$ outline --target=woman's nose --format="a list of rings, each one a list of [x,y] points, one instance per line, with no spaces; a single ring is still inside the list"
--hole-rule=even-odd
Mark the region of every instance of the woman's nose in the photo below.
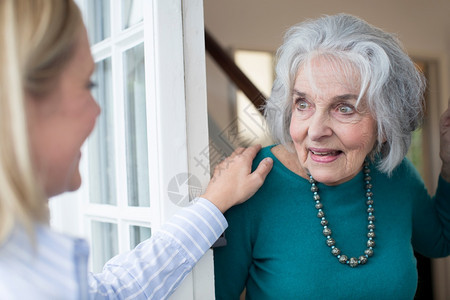
[[[331,126],[330,118],[328,114],[325,112],[317,112],[317,111],[306,121],[309,122],[308,131],[308,135],[311,140],[319,140],[325,137],[330,137],[333,133]]]

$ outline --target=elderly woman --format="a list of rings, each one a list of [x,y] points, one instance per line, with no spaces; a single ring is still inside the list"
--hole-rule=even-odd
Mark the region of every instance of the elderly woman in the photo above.
[[[255,159],[255,166],[266,157],[274,158],[274,166],[262,187],[250,200],[228,211],[227,216],[230,225],[226,232],[228,246],[215,250],[216,294],[218,299],[237,299],[245,287],[247,299],[413,299],[417,284],[416,262],[413,249],[429,257],[447,256],[450,252],[450,110],[445,111],[441,121],[441,157],[443,164],[436,195],[430,197],[419,175],[410,162],[404,158],[410,144],[411,134],[419,125],[422,117],[424,80],[395,37],[378,29],[355,17],[347,15],[334,15],[321,18],[296,25],[289,30],[279,51],[275,82],[265,110],[267,121],[274,137],[280,143],[263,149]]]

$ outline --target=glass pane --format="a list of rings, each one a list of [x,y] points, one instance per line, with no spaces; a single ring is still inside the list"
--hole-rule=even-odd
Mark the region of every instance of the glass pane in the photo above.
[[[97,63],[95,72],[93,76],[93,82],[97,83],[97,87],[92,91],[93,95],[101,107],[102,112],[97,120],[96,126],[92,134],[89,139],[89,162],[90,202],[95,203],[116,205],[116,189],[114,155],[114,136],[113,131],[114,119],[112,103],[112,88],[111,65],[111,57]]]
[[[97,0],[93,1],[87,1],[87,26],[90,40],[91,44],[97,43],[111,36],[111,31],[110,8],[110,0]]]
[[[108,223],[96,221],[91,221],[92,231],[92,248],[93,270],[94,273],[102,271],[104,265],[109,259],[118,254],[118,231],[117,224]]]
[[[145,96],[145,80],[144,57],[144,45],[142,44],[128,50],[124,54],[124,72],[125,76],[124,80],[125,84],[124,90],[125,96],[126,147],[128,194],[128,204],[131,206],[150,206],[149,191],[147,135],[146,101]]]
[[[151,237],[151,228],[147,227],[135,226],[130,226],[130,249],[132,249],[136,247],[139,243]]]
[[[131,27],[131,26],[143,21],[143,4],[142,0],[122,0],[122,28],[125,29]]]
[[[422,139],[423,141],[422,134],[422,129],[420,128],[413,132],[412,136],[411,145],[407,154],[407,156],[411,161],[417,169],[422,176],[424,176],[423,169],[423,164]]]
[[[237,146],[243,146],[247,147],[257,143],[264,145],[269,145],[274,143],[268,134],[266,122],[259,109],[247,98],[243,92],[237,91],[237,114],[238,118],[226,128],[224,134],[229,139],[224,141],[233,144],[233,149]],[[235,59],[236,63],[247,76],[258,88],[264,95],[270,95],[274,74],[273,54],[271,52],[261,51],[236,50],[235,55]]]

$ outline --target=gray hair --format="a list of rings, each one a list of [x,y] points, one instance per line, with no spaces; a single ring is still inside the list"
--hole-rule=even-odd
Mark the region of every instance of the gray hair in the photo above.
[[[372,115],[377,122],[378,136],[378,143],[370,155],[372,159],[377,155],[381,156],[377,168],[382,172],[390,174],[396,166],[400,164],[407,152],[411,142],[411,132],[418,128],[422,120],[424,105],[423,97],[425,88],[425,80],[422,74],[416,67],[396,37],[377,28],[354,16],[342,14],[305,21],[293,26],[287,32],[282,45],[277,52],[276,78],[273,85],[271,95],[267,101],[265,108],[265,115],[269,129],[275,141],[284,145],[289,149],[292,141],[289,132],[292,108],[292,94],[294,82],[299,68],[309,65],[312,58],[319,56],[325,58],[334,64],[340,64],[344,70],[352,69],[359,72],[360,82],[360,92],[358,102],[364,97],[369,110]],[[350,80],[353,72],[344,72],[345,76]]]

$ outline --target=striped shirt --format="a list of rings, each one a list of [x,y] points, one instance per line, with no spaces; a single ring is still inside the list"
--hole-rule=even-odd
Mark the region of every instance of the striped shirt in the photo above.
[[[34,246],[30,241],[28,235],[22,230],[18,228],[0,248],[0,299],[167,299],[202,256],[220,236],[228,225],[220,211],[208,200],[199,198],[192,206],[183,209],[175,215],[158,231],[149,239],[138,245],[134,250],[118,255],[107,262],[102,272],[97,274],[88,273],[89,246],[85,240],[72,238],[55,232],[46,227],[40,226],[36,228],[36,240]]]

